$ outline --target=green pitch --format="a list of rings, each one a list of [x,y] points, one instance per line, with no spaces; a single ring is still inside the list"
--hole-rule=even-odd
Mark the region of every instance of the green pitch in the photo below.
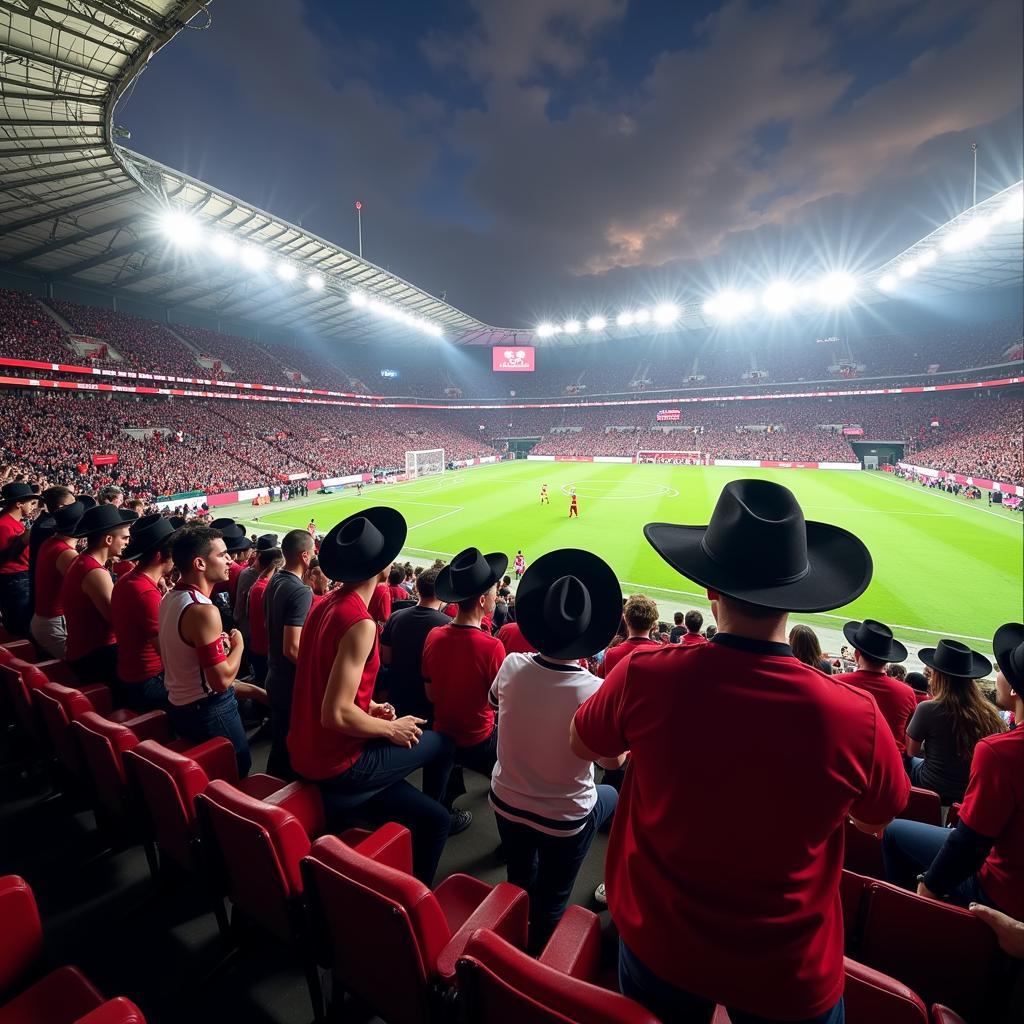
[[[755,476],[772,479],[794,490],[809,519],[820,519],[855,531],[869,547],[876,567],[868,592],[844,610],[800,619],[834,628],[850,617],[876,617],[926,643],[939,635],[958,636],[988,650],[993,630],[1004,621],[1022,620],[1024,532],[1020,515],[951,497],[877,473],[573,463],[545,463],[520,461],[450,473],[404,484],[367,487],[360,498],[353,491],[262,507],[254,523],[252,510],[237,513],[240,520],[271,531],[306,526],[312,515],[321,533],[359,508],[384,503],[402,511],[410,527],[405,555],[418,559],[447,558],[467,545],[506,552],[510,559],[522,548],[528,563],[549,550],[572,545],[596,551],[614,567],[627,593],[638,589],[659,599],[663,616],[692,604],[706,607],[703,592],[664,563],[642,538],[642,524],[655,520],[689,524],[706,523],[723,485],[733,478]],[[581,517],[568,519],[569,486],[576,486]],[[549,485],[550,505],[540,505],[539,492],[542,482]]]

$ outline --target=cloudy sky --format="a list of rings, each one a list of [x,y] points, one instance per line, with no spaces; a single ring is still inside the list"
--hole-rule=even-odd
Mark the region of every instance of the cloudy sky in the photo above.
[[[882,262],[964,207],[970,195],[971,141],[979,143],[979,199],[1022,176],[1022,6],[1019,0],[862,0],[715,3],[675,0],[214,0],[208,29],[200,18],[154,59],[116,115],[132,133],[132,147],[355,250],[354,200],[363,201],[365,256],[496,326],[530,326],[549,317],[655,299],[697,300],[715,287],[837,267],[868,268]]]

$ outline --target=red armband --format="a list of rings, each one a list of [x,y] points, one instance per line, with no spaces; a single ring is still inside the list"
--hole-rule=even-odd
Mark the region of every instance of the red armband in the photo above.
[[[208,644],[197,647],[197,655],[200,667],[204,669],[211,668],[227,660],[222,639],[218,639]]]

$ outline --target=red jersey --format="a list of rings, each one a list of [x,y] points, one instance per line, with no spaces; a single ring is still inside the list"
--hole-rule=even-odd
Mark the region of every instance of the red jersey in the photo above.
[[[379,624],[383,624],[390,617],[392,605],[392,597],[387,584],[379,583],[376,587],[369,603],[368,610],[370,616]]]
[[[454,739],[457,746],[464,747],[481,743],[490,736],[494,728],[494,712],[488,700],[490,688],[505,657],[505,651],[500,640],[475,626],[451,623],[431,630],[427,637],[422,653],[421,674],[425,683],[431,687],[434,707],[434,729]]]
[[[270,577],[259,578],[249,591],[248,602],[249,632],[250,633],[249,648],[253,653],[267,657],[269,648],[269,642],[266,621],[264,611],[264,597]]]
[[[871,696],[796,661],[788,646],[719,633],[707,645],[640,650],[614,670],[598,692],[580,707],[574,718],[580,740],[599,756],[631,751],[606,857],[605,875],[611,913],[623,941],[649,969],[669,983],[707,999],[769,1018],[798,1020],[825,1012],[844,992],[843,922],[839,888],[844,852],[844,824],[848,814],[869,822],[886,822],[905,807],[911,786],[891,734]],[[692,828],[680,828],[678,810],[684,806]],[[756,857],[751,855],[751,836],[758,836]],[[728,723],[727,742],[721,729],[711,723]],[[772,793],[772,800],[757,799],[757,793]]]
[[[910,686],[881,672],[859,670],[832,676],[836,681],[848,683],[872,694],[896,741],[901,753],[906,750],[906,727],[918,704],[917,694]]]
[[[10,544],[26,532],[26,528],[23,522],[14,518],[10,513],[5,512],[0,515],[0,575],[12,574],[20,572],[27,572],[29,567],[29,549],[27,545],[22,546],[19,552],[15,554],[3,554]]]
[[[638,649],[661,646],[658,642],[646,637],[628,638],[615,646],[606,650],[603,661],[598,668],[597,676],[604,679],[618,663]]]
[[[400,585],[389,585],[388,590],[392,603],[403,601],[410,600],[412,595]]]
[[[159,625],[159,607],[162,596],[157,586],[144,572],[132,571],[116,582],[112,593],[111,606],[114,629],[118,638],[117,669],[118,678],[125,683],[141,683],[164,671],[158,643]]]
[[[987,736],[976,744],[973,756],[970,779],[960,812],[960,819],[976,832],[995,841],[979,872],[979,880],[986,895],[1003,911],[1016,920],[1024,919],[1024,772],[1024,725],[1011,731]]]
[[[137,566],[137,562],[130,560],[120,559],[113,563],[110,570],[116,581],[130,574]]]
[[[708,642],[706,638],[700,633],[685,632],[679,641],[682,646],[698,646]]]
[[[314,608],[307,619],[303,631],[293,693],[288,749],[293,767],[298,774],[308,779],[321,780],[336,776],[348,770],[361,756],[366,740],[324,727],[321,723],[321,713],[328,680],[341,637],[360,620],[373,620],[358,594],[353,590],[343,588],[330,594]],[[363,669],[355,702],[364,712],[368,711],[379,666],[378,638],[375,634],[372,648]]]
[[[497,639],[501,642],[506,654],[519,653],[535,653],[535,649],[525,638],[517,622],[511,621],[502,626],[497,633]]]
[[[115,644],[117,640],[113,627],[103,616],[91,599],[83,590],[83,581],[90,572],[106,572],[106,568],[90,555],[82,553],[72,562],[63,578],[60,595],[67,626],[66,660],[74,661],[100,648]]]
[[[53,536],[44,541],[39,550],[35,565],[35,614],[43,618],[55,618],[64,614],[60,596],[62,583],[64,578],[57,567],[58,558],[68,550],[74,551],[73,546],[63,539]]]

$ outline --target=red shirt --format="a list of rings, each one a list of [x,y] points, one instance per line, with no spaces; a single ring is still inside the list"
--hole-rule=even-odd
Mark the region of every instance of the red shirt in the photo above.
[[[164,671],[158,644],[159,622],[159,607],[162,596],[156,584],[145,573],[133,571],[119,579],[114,586],[111,601],[113,623],[118,639],[117,674],[123,683],[141,683]]]
[[[233,607],[237,596],[238,582],[239,577],[245,566],[235,561],[230,561],[228,570],[229,574],[228,579],[217,583],[212,590],[212,594],[227,593],[230,598],[231,606]]]
[[[105,568],[92,556],[82,553],[72,562],[63,579],[60,596],[66,620],[67,632],[66,657],[67,661],[74,661],[102,647],[115,644],[117,640],[113,627],[103,616],[83,589],[84,578],[91,572],[106,572]]]
[[[411,600],[411,594],[399,585],[390,586],[389,584],[388,590],[392,603],[402,601]]]
[[[535,653],[535,648],[525,639],[517,622],[512,621],[507,623],[500,628],[497,634],[497,639],[501,642],[506,654],[519,653]]]
[[[708,642],[706,638],[699,633],[685,632],[679,641],[682,646],[698,646]]]
[[[581,742],[602,757],[631,751],[607,853],[605,875],[611,913],[622,939],[643,963],[669,983],[713,1001],[770,1018],[797,1019],[818,1015],[836,1004],[843,991],[843,923],[839,889],[844,852],[844,823],[849,813],[867,822],[886,822],[904,808],[911,788],[902,760],[875,702],[866,694],[796,661],[787,646],[718,633],[709,644],[641,650],[619,666],[574,716]],[[680,826],[680,808],[685,808],[688,827]],[[712,723],[729,723],[726,732]]]
[[[648,647],[657,647],[662,646],[655,641],[646,637],[638,637],[634,638],[628,638],[615,646],[606,650],[604,658],[598,669],[597,675],[601,678],[606,678],[613,668],[623,659],[627,657],[639,648]]]
[[[872,694],[892,732],[901,753],[906,750],[906,727],[919,702],[915,691],[908,685],[882,672],[860,670],[833,676],[836,681],[848,683]]]
[[[500,640],[477,627],[453,623],[433,628],[427,636],[422,655],[421,674],[426,684],[430,686],[434,705],[434,729],[454,739],[457,746],[463,747],[475,745],[488,739],[494,728],[494,712],[488,700],[490,688],[505,657],[505,650]]]
[[[387,584],[382,583],[377,585],[369,603],[368,610],[370,616],[379,624],[383,624],[390,617],[392,605],[392,597]]]
[[[249,630],[250,637],[249,644],[250,651],[258,655],[268,656],[269,643],[266,620],[264,613],[264,596],[270,577],[259,578],[249,591],[248,602]]]
[[[115,578],[115,582],[128,575],[137,567],[137,562],[130,560],[121,559],[116,562],[114,562],[110,570],[112,574]]]
[[[14,518],[7,511],[0,515],[0,552],[4,552],[10,543],[25,533],[26,528],[23,522]],[[29,548],[25,544],[17,554],[0,554],[0,574],[12,574],[20,572],[27,572],[29,567]]]
[[[959,816],[970,829],[994,840],[992,848],[979,872],[979,880],[986,895],[1003,911],[1018,920],[1024,919],[1024,725],[1011,731],[987,736],[976,744],[973,756],[970,779]]]
[[[332,592],[313,609],[304,625],[293,693],[288,748],[293,768],[303,777],[316,780],[331,778],[347,771],[361,756],[366,739],[344,734],[321,725],[321,713],[328,680],[341,637],[357,622],[372,619],[358,594],[353,590],[343,588]],[[364,666],[355,701],[360,710],[368,711],[379,666],[378,640],[375,634],[371,651]]]
[[[35,614],[43,618],[55,618],[64,614],[60,596],[61,587],[64,578],[57,567],[57,561],[63,553],[74,548],[64,539],[52,536],[44,541],[39,550],[35,565]]]

